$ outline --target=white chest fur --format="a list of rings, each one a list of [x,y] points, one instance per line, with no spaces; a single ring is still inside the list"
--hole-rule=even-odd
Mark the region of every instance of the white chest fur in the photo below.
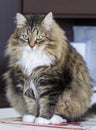
[[[28,75],[30,75],[32,73],[33,69],[37,68],[35,67],[44,66],[49,66],[53,63],[54,59],[53,57],[50,57],[43,52],[45,51],[39,50],[33,50],[29,47],[27,46],[23,48],[22,51],[22,56],[17,63],[18,64],[22,66],[24,70],[24,72]]]

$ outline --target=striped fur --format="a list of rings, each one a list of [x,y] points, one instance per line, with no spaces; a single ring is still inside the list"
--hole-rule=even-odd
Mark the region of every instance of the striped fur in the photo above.
[[[37,117],[42,117],[46,119],[50,119],[54,115],[59,115],[68,120],[74,121],[74,120],[78,119],[85,114],[90,106],[90,102],[92,94],[91,79],[84,61],[82,57],[78,53],[68,42],[63,30],[61,29],[52,17],[52,13],[48,16],[35,16],[31,15],[23,16],[26,20],[22,26],[17,25],[15,32],[11,36],[5,53],[9,56],[9,68],[5,75],[6,83],[6,94],[9,101],[13,107],[21,113],[21,115],[30,114]],[[51,20],[50,25],[48,20],[49,16]],[[18,16],[17,19],[18,21]],[[47,29],[46,27],[47,24]]]

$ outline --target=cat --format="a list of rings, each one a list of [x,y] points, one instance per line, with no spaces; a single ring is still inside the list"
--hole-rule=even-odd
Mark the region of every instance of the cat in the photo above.
[[[91,98],[92,94],[92,83],[90,75],[86,66],[86,64],[82,57],[72,46],[69,42],[63,30],[56,22],[53,17],[52,11],[45,15],[23,15],[20,13],[16,13],[16,28],[14,32],[9,39],[8,44],[6,50],[6,54],[9,58],[8,65],[8,69],[4,76],[6,83],[6,94],[7,98],[10,103],[22,116],[24,121],[27,121],[28,117],[30,122],[38,124],[57,124],[68,121],[75,121],[81,118],[87,112],[90,107]]]

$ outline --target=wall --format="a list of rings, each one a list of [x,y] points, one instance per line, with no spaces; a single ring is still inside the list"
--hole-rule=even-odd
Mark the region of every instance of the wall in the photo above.
[[[2,74],[5,72],[6,68],[6,64],[7,60],[4,55],[4,49],[7,43],[7,41],[11,33],[13,32],[15,25],[13,21],[14,21],[14,18],[16,14],[16,12],[20,12],[21,10],[21,0],[6,0],[8,1],[4,0],[0,0],[0,96],[2,92],[3,94],[4,89],[5,85],[4,87],[4,82],[2,80]],[[1,102],[1,97],[0,99],[0,104]]]

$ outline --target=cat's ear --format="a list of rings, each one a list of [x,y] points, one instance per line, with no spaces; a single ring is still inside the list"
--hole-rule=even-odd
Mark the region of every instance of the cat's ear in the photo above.
[[[16,15],[16,22],[17,28],[19,28],[23,27],[26,23],[27,20],[22,14],[18,13]]]
[[[49,12],[45,17],[43,20],[44,27],[49,30],[50,30],[50,26],[51,26],[54,20],[53,21],[53,16],[52,12]]]

